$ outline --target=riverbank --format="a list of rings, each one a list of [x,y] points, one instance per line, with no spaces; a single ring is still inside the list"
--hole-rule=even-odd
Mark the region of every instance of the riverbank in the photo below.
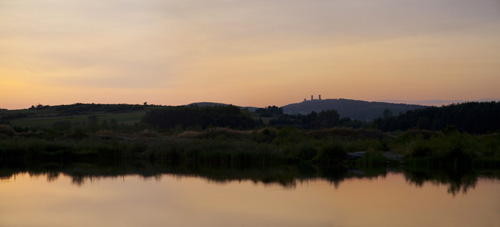
[[[400,165],[422,167],[473,168],[500,168],[500,134],[474,135],[456,132],[447,133],[417,130],[389,134],[370,129],[335,128],[320,130],[300,130],[289,127],[280,129],[266,128],[255,130],[236,130],[224,128],[210,128],[206,130],[192,131],[162,132],[146,129],[139,131],[125,131],[101,130],[92,132],[75,129],[69,130],[46,130],[17,132],[5,125],[0,142],[0,161],[54,161],[61,162],[76,161],[105,162],[127,160],[152,160],[157,162],[176,163],[213,164],[223,166],[284,163],[307,163],[330,166],[396,166]]]

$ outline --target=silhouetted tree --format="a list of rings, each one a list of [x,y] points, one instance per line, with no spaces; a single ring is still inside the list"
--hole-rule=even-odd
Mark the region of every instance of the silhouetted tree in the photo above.
[[[278,117],[281,115],[283,115],[283,109],[276,106],[269,106],[266,108],[257,108],[255,112],[259,114],[260,117]]]
[[[446,126],[453,125],[457,130],[472,133],[483,133],[499,131],[500,129],[500,111],[500,102],[468,102],[470,103],[456,104],[440,107],[429,107],[422,109],[408,111],[405,113],[398,116],[387,118],[379,118],[373,121],[381,131],[406,130],[412,128],[428,129],[437,131],[445,129]]]
[[[420,117],[418,120],[417,125],[416,125],[418,129],[431,129],[431,120],[429,118],[425,117]]]
[[[388,110],[390,109],[385,109],[383,112],[383,118],[386,119],[391,118],[393,115],[392,111]]]
[[[238,107],[230,105],[228,106],[208,106],[204,107],[192,106],[168,107],[161,109],[151,110],[146,113],[142,120],[142,122],[164,129],[171,129],[179,125],[185,128],[201,127],[203,129],[210,127],[225,127],[246,129],[255,127],[258,124],[248,116],[244,115]]]
[[[328,111],[323,111],[319,113],[315,123],[316,127],[314,128],[329,128],[337,126],[339,121],[339,115],[336,110],[326,110]]]

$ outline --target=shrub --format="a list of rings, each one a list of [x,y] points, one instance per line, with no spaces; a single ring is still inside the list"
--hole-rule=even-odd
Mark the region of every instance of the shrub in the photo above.
[[[5,135],[10,137],[15,135],[16,134],[14,130],[15,129],[13,129],[8,125],[0,125],[0,135]]]
[[[278,133],[278,129],[277,131],[276,129],[267,127],[268,128],[265,128],[252,132],[252,139],[257,142],[269,142],[273,141],[276,137]]]
[[[71,125],[72,126],[70,121],[56,121],[58,122],[54,122],[52,126],[53,128],[54,129],[60,131],[66,131],[71,129]]]
[[[428,130],[421,130],[411,129],[413,130],[408,130],[403,133],[400,137],[404,139],[408,139],[417,137],[421,137],[426,140],[439,135],[439,132],[432,131]]]
[[[411,152],[411,156],[414,158],[421,158],[428,157],[432,156],[433,153],[431,148],[427,146],[419,145],[417,145]]]
[[[315,158],[315,160],[320,161],[318,162],[332,163],[339,162],[343,161],[346,157],[347,153],[345,149],[341,144],[337,143],[331,143],[333,144],[328,144],[323,147]]]
[[[367,139],[382,139],[388,136],[378,130],[370,129],[357,129],[341,127],[334,128],[308,131],[307,134],[317,139],[324,138],[329,138],[333,137],[336,138],[356,140]]]
[[[81,127],[74,127],[76,128],[72,128],[72,129],[68,136],[75,139],[82,139],[87,137],[87,134],[85,129]]]
[[[298,129],[293,127],[284,127],[278,131],[277,136],[274,141],[275,143],[280,144],[289,144],[296,143],[300,141],[300,134]]]
[[[304,143],[300,145],[295,149],[291,150],[289,154],[288,153],[288,158],[297,159],[301,160],[306,161],[312,160],[318,153],[317,149],[313,146],[309,144],[305,143]]]

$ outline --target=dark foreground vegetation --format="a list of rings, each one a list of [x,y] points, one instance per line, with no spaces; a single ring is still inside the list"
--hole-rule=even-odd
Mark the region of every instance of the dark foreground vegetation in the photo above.
[[[94,132],[89,130],[79,129],[16,132],[8,126],[0,126],[4,136],[0,141],[0,161],[9,161],[28,162],[40,160],[62,162],[83,160],[93,162],[117,162],[135,160],[152,160],[165,163],[215,164],[228,167],[238,165],[289,163],[308,163],[331,166],[380,166],[397,165],[456,168],[500,168],[500,134],[476,135],[457,132],[445,133],[420,130],[409,131],[395,135],[385,133],[372,129],[337,128],[318,130],[301,130],[289,127],[279,129],[269,128],[242,131],[225,128],[212,128],[200,131],[157,132],[146,129],[141,131],[122,131],[100,130]]]
[[[485,102],[481,103],[475,102],[455,104],[442,107],[428,107],[424,109],[413,110],[397,116],[391,117],[379,118],[374,122],[378,129],[384,131],[407,130],[413,128],[438,131],[451,129],[474,134],[482,134],[500,131],[500,102]]]
[[[0,116],[4,124],[0,126],[0,162],[31,163],[36,162],[63,163],[84,161],[90,163],[116,163],[136,161],[147,161],[172,165],[213,165],[230,168],[237,166],[303,164],[327,167],[357,168],[362,167],[390,168],[397,167],[411,168],[465,170],[500,169],[500,138],[498,120],[500,103],[469,103],[438,108],[434,107],[417,110],[394,116],[388,111],[384,111],[384,117],[372,122],[357,121],[346,118],[340,119],[337,111],[331,110],[305,115],[287,115],[278,107],[261,108],[253,112],[233,106],[199,106],[167,107],[144,105],[119,105],[79,104],[53,107],[37,106],[27,110],[12,111],[2,110]],[[386,129],[387,125],[405,125],[401,130]],[[467,121],[476,123],[478,127],[471,127]]]

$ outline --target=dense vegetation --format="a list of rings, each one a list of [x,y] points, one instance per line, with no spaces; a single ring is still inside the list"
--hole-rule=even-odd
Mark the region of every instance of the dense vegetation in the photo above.
[[[472,168],[473,166],[500,167],[500,133],[477,136],[456,131],[448,133],[419,130],[414,130],[392,135],[373,129],[331,128],[327,129],[308,130],[286,127],[280,129],[268,128],[249,130],[233,130],[226,128],[213,128],[197,131],[188,131],[173,129],[163,132],[157,132],[146,129],[141,129],[139,125],[133,127],[122,125],[113,130],[100,129],[104,125],[89,123],[86,127],[52,128],[23,131],[16,131],[8,126],[0,126],[0,161],[16,160],[27,161],[42,160],[62,162],[80,160],[87,160],[98,162],[145,159],[162,161],[170,163],[217,163],[224,166],[239,165],[243,163],[276,163],[303,162],[321,165],[352,165],[385,166],[389,163],[433,167],[460,168]]]
[[[319,129],[337,127],[350,127],[355,128],[368,127],[368,124],[365,122],[349,119],[351,118],[344,118],[340,119],[338,114],[336,110],[328,110],[317,113],[313,111],[309,114],[305,115],[299,114],[295,115],[291,115],[283,114],[278,117],[273,119],[269,121],[269,126],[280,128],[282,127],[291,126],[304,129]]]
[[[440,107],[428,107],[421,109],[411,110],[395,116],[391,110],[387,109],[381,112],[382,117],[377,118],[372,122],[361,121],[348,118],[340,118],[340,114],[335,110],[322,111],[318,113],[312,112],[306,115],[298,114],[294,115],[282,114],[278,114],[283,108],[271,107],[264,109],[259,109],[261,116],[276,116],[268,122],[270,126],[279,127],[291,126],[304,129],[316,129],[336,127],[367,128],[375,128],[385,132],[404,131],[412,129],[416,129],[448,132],[456,130],[476,134],[481,134],[493,132],[498,132],[500,129],[500,102],[468,102],[470,103],[456,104]],[[274,111],[272,115],[270,109]]]
[[[169,163],[196,163],[200,164],[215,163],[222,166],[247,165],[251,163],[310,163],[322,166],[371,166],[404,165],[409,167],[444,168],[500,168],[500,138],[498,120],[498,102],[486,103],[468,103],[437,108],[433,107],[408,112],[394,117],[389,110],[383,112],[384,117],[372,122],[363,122],[340,117],[337,111],[330,110],[301,115],[287,115],[278,107],[272,106],[252,112],[233,106],[192,106],[170,107],[144,105],[106,106],[96,104],[78,104],[71,106],[47,107],[43,106],[28,110],[12,111],[1,111],[0,115],[9,125],[0,125],[0,161],[15,160],[25,162],[40,160],[63,162],[83,160],[100,163],[109,161],[152,160]],[[392,125],[404,125],[405,128],[384,128]],[[69,112],[82,114],[65,116]],[[26,117],[15,117],[19,114],[26,114]],[[31,122],[44,122],[37,126]],[[469,118],[476,127],[467,122]],[[118,108],[124,112],[113,112]]]
[[[491,132],[498,132],[500,129],[500,102],[469,102],[471,103],[456,104],[440,107],[431,107],[410,111],[393,117],[379,118],[374,121],[375,125],[382,131],[387,131],[406,130],[414,128],[437,131],[446,130],[457,130],[470,133],[481,134]]]
[[[189,128],[196,128],[205,129],[211,127],[224,127],[246,129],[254,128],[258,124],[249,116],[243,114],[239,107],[230,105],[228,106],[208,106],[204,107],[192,106],[167,107],[165,108],[148,111],[142,120],[142,122],[161,129],[168,129],[176,127]]]
[[[282,115],[283,115],[283,109],[276,106],[269,106],[266,108],[259,108],[254,112],[258,113],[261,118],[269,117],[278,117]]]

